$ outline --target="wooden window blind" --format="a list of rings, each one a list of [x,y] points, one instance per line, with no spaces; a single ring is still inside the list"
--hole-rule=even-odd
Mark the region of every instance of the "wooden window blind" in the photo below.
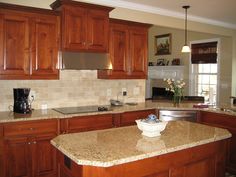
[[[216,41],[214,42],[200,43],[196,44],[192,44],[191,47],[191,60],[192,64],[202,64],[217,63],[217,43]]]

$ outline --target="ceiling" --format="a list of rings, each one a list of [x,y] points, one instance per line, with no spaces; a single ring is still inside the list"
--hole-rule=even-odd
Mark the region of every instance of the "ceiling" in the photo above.
[[[179,18],[184,18],[184,9],[181,7],[184,5],[189,5],[192,7],[188,11],[188,20],[204,23],[236,29],[236,9],[235,11],[236,4],[236,0],[82,0],[82,1],[95,3],[117,7],[121,7],[136,10],[142,11],[168,16]]]
[[[227,26],[231,25],[235,27],[236,29],[236,0],[125,0],[123,1],[140,4],[147,6],[158,8],[161,8],[163,11],[168,10],[173,12],[174,13],[184,13],[184,9],[182,9],[183,4],[184,5],[190,5],[191,7],[188,11],[189,17],[193,19],[193,20],[198,18],[204,20],[213,21],[224,24],[225,23],[229,25]]]

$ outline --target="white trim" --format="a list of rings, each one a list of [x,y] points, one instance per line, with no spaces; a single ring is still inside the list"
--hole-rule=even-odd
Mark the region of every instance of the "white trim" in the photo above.
[[[155,7],[132,2],[128,2],[124,0],[82,0],[82,1],[90,3],[105,5],[114,7],[118,7],[123,8],[135,10],[145,12],[161,15],[166,16],[182,19],[186,18],[185,17],[184,13],[173,11],[162,8]],[[228,23],[221,21],[205,18],[198,16],[188,15],[188,20],[196,22],[219,26],[227,28],[236,29],[236,24]]]
[[[220,38],[211,38],[213,39],[208,39],[200,40],[190,41],[190,47],[192,44],[203,43],[212,42],[217,41],[218,42],[217,45],[217,87],[216,104],[220,103],[219,102],[220,92],[220,63],[221,49],[220,51],[221,47],[221,42]],[[190,61],[189,64],[189,91],[190,95],[192,95],[194,94],[195,84],[195,79],[193,77],[193,67],[191,63],[191,56],[190,54],[189,61]]]

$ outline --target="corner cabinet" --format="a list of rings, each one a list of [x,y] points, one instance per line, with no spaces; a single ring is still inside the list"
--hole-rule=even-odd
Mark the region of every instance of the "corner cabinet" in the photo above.
[[[145,24],[139,23],[120,20],[114,19],[110,19],[110,24],[109,51],[110,57],[112,64],[112,70],[98,70],[98,78],[101,79],[146,79],[147,75],[147,59],[148,37],[148,29],[150,26],[149,24]]]
[[[34,10],[34,8],[27,8],[26,12],[22,6],[18,6],[19,10],[14,9],[18,9],[12,5],[5,5],[0,4],[0,73],[0,79],[58,79],[58,71],[57,67],[58,61],[59,32],[59,16],[51,13],[47,14],[37,13],[32,13]],[[47,11],[46,9],[41,11]]]
[[[74,1],[62,0],[56,0],[51,6],[54,10],[58,10],[62,12],[62,49],[63,51],[96,52],[104,52],[104,53],[108,51],[108,43],[109,21],[109,13],[113,8],[108,7],[89,4]]]

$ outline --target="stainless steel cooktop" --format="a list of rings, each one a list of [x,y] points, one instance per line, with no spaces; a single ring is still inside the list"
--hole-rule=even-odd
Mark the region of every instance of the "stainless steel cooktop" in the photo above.
[[[79,107],[68,107],[56,108],[52,109],[63,114],[70,114],[85,113],[94,112],[109,111],[111,110],[110,106],[83,106]]]

